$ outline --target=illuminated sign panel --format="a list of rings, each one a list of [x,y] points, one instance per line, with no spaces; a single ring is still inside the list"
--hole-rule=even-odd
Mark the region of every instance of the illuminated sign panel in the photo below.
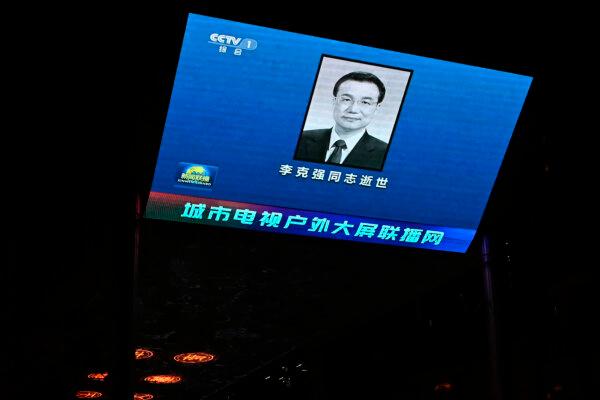
[[[150,195],[144,217],[187,222],[457,252],[466,251],[475,234],[531,82],[530,77],[218,19],[190,13],[187,25]]]

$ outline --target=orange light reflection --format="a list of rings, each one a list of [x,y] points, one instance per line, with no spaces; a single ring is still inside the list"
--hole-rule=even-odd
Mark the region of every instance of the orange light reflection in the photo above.
[[[184,353],[174,356],[174,360],[180,363],[191,364],[202,363],[206,363],[212,361],[216,358],[213,354],[202,352],[195,352],[191,353]]]
[[[98,398],[102,397],[102,393],[101,392],[91,391],[77,391],[76,394],[76,398]]]
[[[108,372],[103,372],[105,373],[91,373],[87,375],[88,378],[94,380],[104,381],[104,379],[108,376]]]
[[[151,394],[145,393],[134,393],[134,400],[150,400],[154,398],[155,397]]]
[[[183,379],[179,376],[175,375],[152,375],[145,378],[144,377],[144,381],[151,383],[158,384],[171,384],[178,383]]]
[[[452,384],[448,383],[443,383],[435,385],[434,389],[436,392],[441,391],[448,391],[452,390]]]
[[[139,348],[135,350],[135,359],[138,360],[144,359],[148,359],[154,356],[154,352],[151,351],[151,350],[140,348]]]

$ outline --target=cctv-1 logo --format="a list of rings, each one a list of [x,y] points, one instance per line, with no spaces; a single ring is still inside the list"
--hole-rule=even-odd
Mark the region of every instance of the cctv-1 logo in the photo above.
[[[247,38],[242,39],[234,36],[216,33],[212,33],[210,36],[210,40],[212,43],[237,48],[245,50],[252,50],[256,49],[257,45],[257,41],[253,39]]]

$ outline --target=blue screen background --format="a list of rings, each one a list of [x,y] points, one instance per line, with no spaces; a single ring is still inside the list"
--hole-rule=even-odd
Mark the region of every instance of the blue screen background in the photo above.
[[[530,77],[407,54],[191,14],[188,20],[152,187],[154,191],[349,215],[405,221],[439,226],[477,229],[531,82]],[[299,161],[293,159],[322,54],[413,70],[412,76],[382,172]],[[337,171],[388,178],[388,189],[313,180],[280,175],[279,168],[282,164]],[[174,177],[180,162],[195,163],[218,167],[218,175],[211,189],[175,186]],[[235,56],[231,47],[224,54],[208,38],[214,33],[257,40],[257,49]]]

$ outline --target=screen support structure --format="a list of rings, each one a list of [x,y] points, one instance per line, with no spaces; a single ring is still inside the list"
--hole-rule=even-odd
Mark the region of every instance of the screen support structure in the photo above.
[[[137,303],[136,299],[138,298],[138,283],[139,265],[140,241],[141,221],[143,216],[141,202],[141,195],[137,192],[135,200],[135,223],[134,238],[133,261],[133,291],[134,307],[134,311],[136,311],[135,306]],[[135,313],[134,315],[134,321],[135,319]]]
[[[114,398],[132,399],[134,393],[133,388],[134,384],[133,380],[135,363],[134,351],[137,339],[136,334],[137,327],[135,322],[138,314],[139,316],[138,301],[138,283],[140,248],[140,241],[141,223],[143,215],[142,210],[141,194],[136,190],[134,202],[135,208],[132,214],[129,208],[128,216],[134,215],[133,226],[128,224],[127,234],[133,234],[133,242],[128,242],[129,249],[128,253],[132,256],[127,261],[132,270],[128,270],[132,280],[131,285],[123,295],[128,307],[123,307],[123,312],[121,324],[123,331],[123,339],[119,345],[119,358],[121,366],[115,369],[113,376],[115,383],[112,389],[112,394]],[[127,221],[132,221],[128,217]]]
[[[490,392],[492,400],[502,400],[498,366],[497,339],[497,331],[494,301],[493,282],[493,277],[490,262],[490,241],[488,235],[483,235],[481,251],[483,270],[484,289],[487,313],[488,325],[487,323],[490,366]]]

